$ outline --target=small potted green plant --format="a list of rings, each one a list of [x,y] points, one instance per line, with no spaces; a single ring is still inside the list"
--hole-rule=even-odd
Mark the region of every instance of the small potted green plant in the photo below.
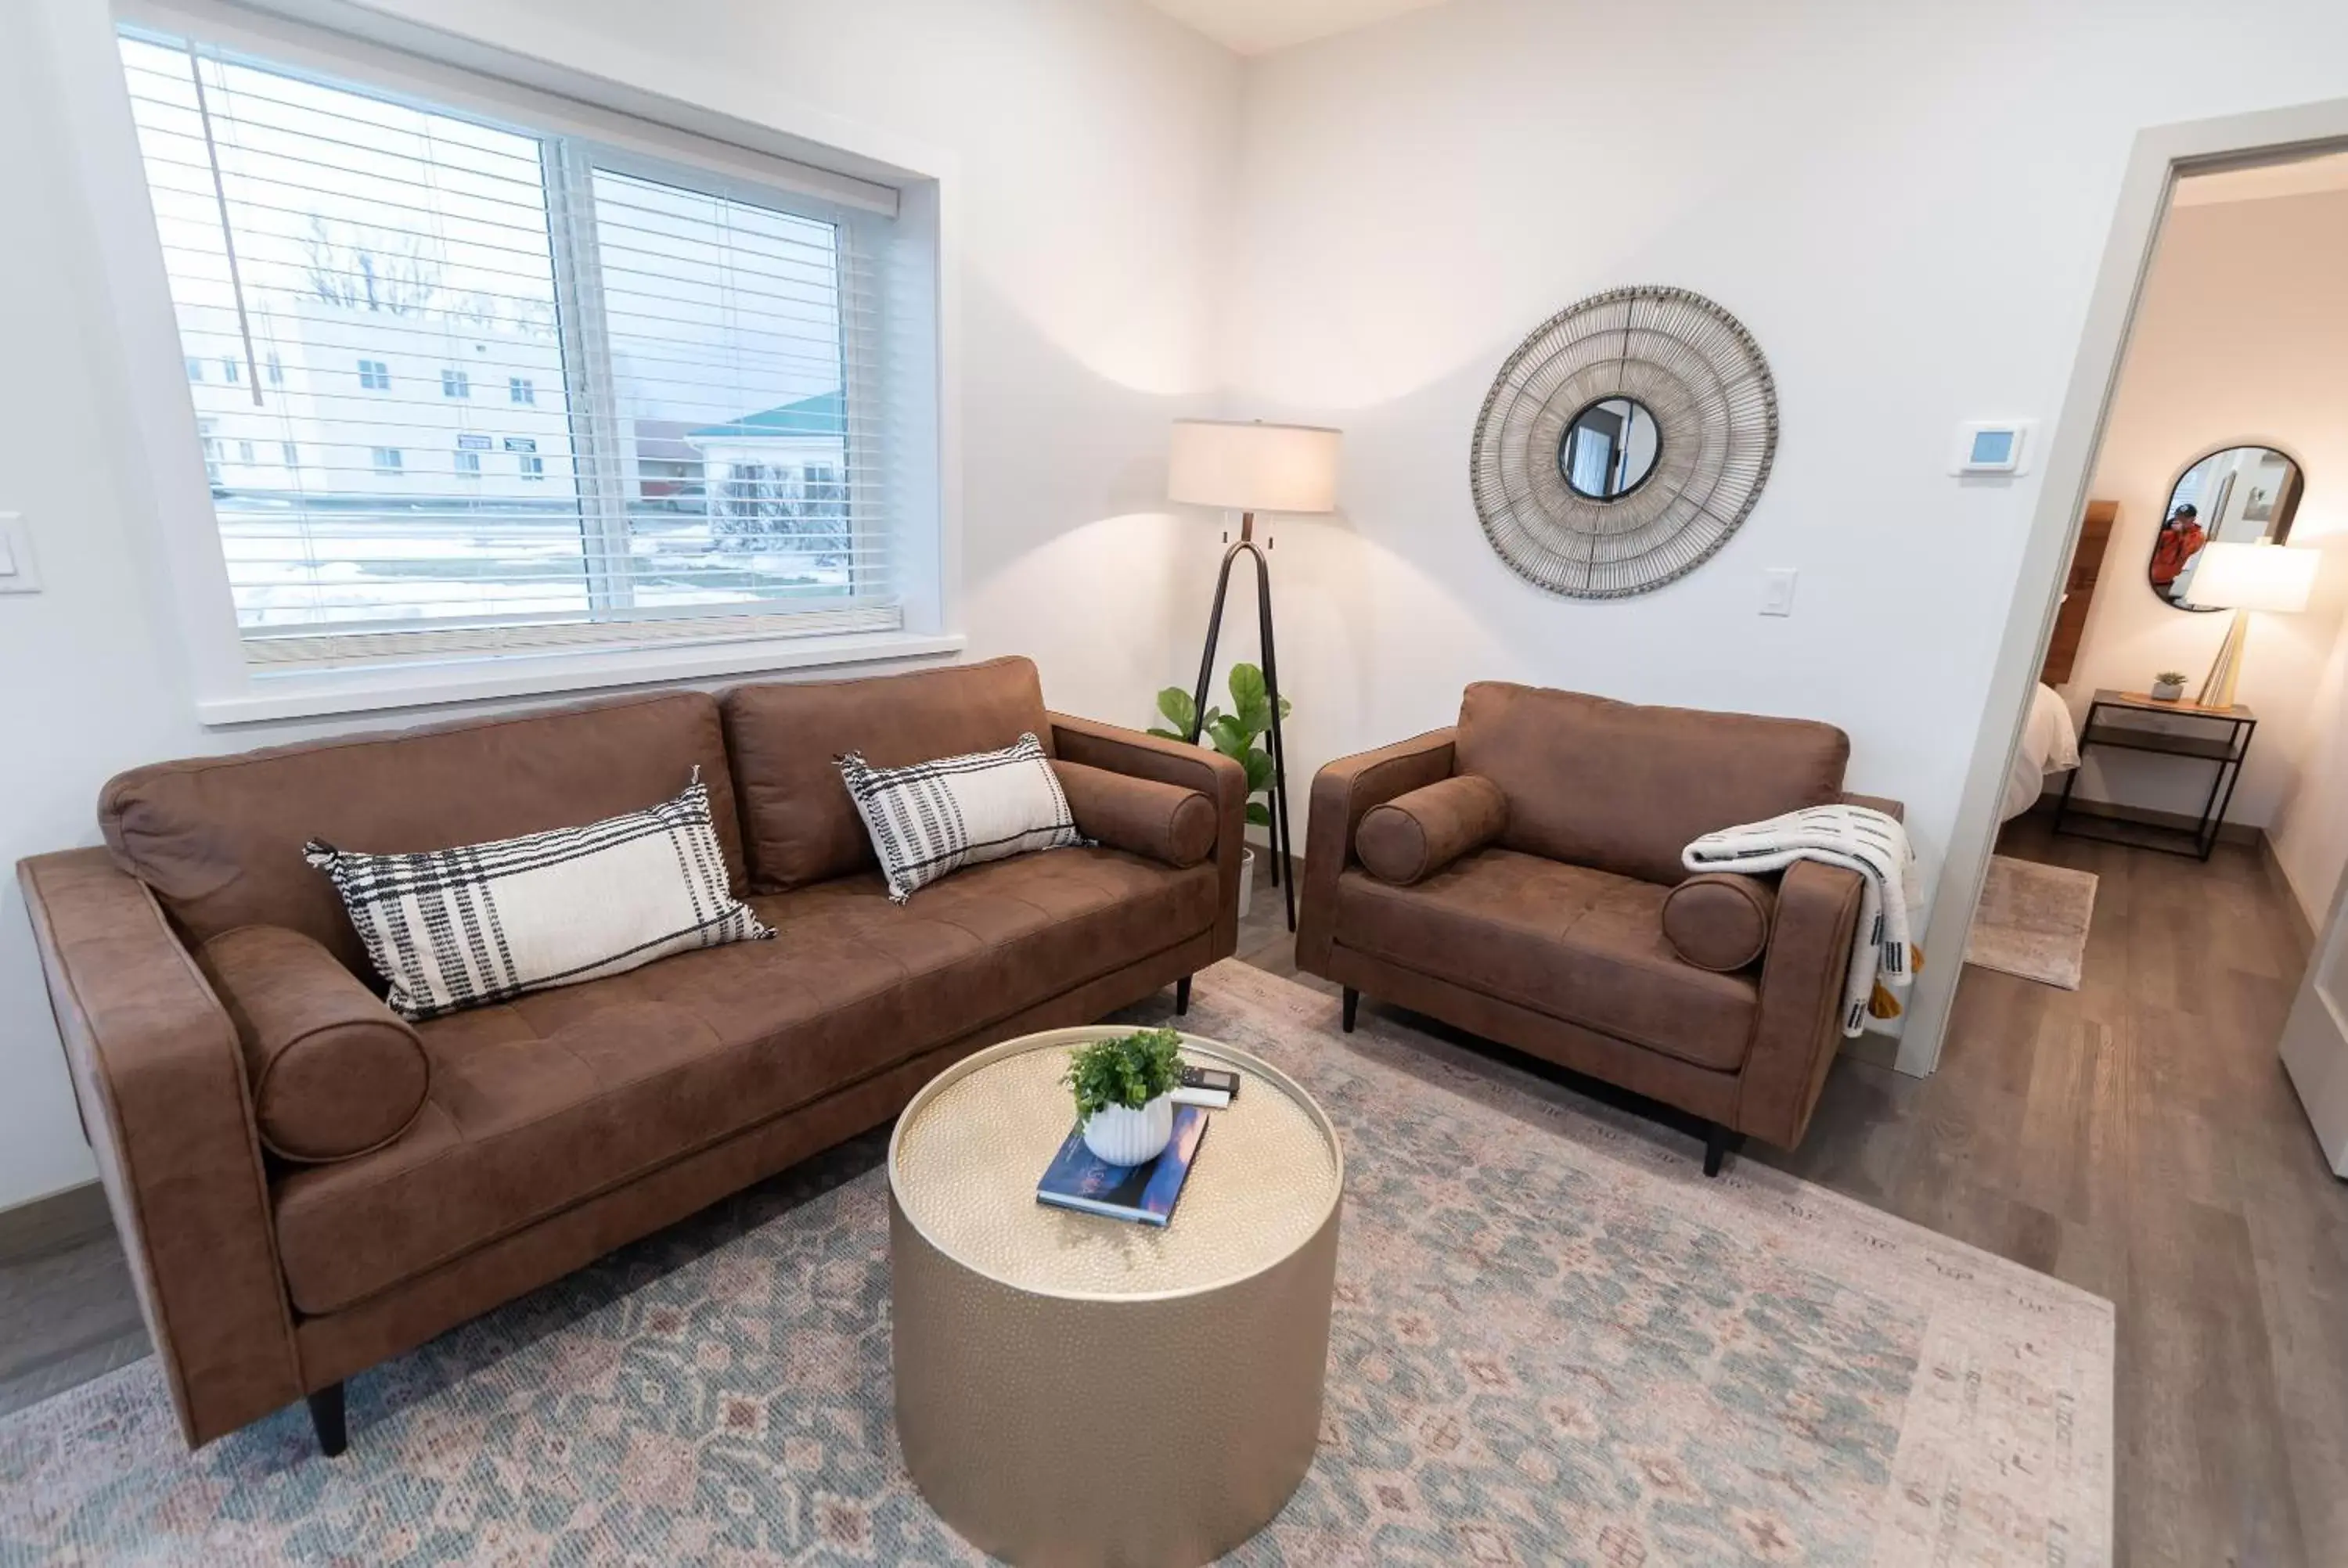
[[[1114,1165],[1138,1165],[1155,1158],[1167,1146],[1172,1132],[1173,1107],[1169,1093],[1179,1085],[1181,1070],[1179,1032],[1161,1027],[1097,1040],[1076,1051],[1062,1080],[1072,1089],[1086,1146],[1097,1158]]]
[[[2154,701],[2173,702],[2182,699],[2187,676],[2185,672],[2168,671],[2157,674],[2149,694]]]

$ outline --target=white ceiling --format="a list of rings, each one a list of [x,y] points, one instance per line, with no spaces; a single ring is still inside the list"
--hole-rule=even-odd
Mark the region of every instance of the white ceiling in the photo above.
[[[1354,28],[1387,16],[1437,4],[1443,0],[1147,0],[1151,5],[1241,55],[1258,55]]]
[[[2348,190],[2348,152],[2334,152],[2265,165],[2181,178],[2177,184],[2174,205],[2185,207]]]

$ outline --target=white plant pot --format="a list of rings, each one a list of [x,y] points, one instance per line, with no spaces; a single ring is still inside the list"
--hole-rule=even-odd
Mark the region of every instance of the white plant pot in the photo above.
[[[1242,850],[1241,871],[1238,895],[1238,917],[1244,921],[1250,914],[1256,863],[1255,852],[1251,848]]]
[[[1086,1147],[1097,1157],[1114,1165],[1137,1165],[1153,1159],[1167,1146],[1172,1133],[1173,1103],[1169,1095],[1162,1094],[1138,1109],[1110,1105],[1094,1113],[1085,1123],[1083,1134]]]
[[[2164,702],[2178,701],[2183,697],[2184,688],[2183,682],[2155,682],[2150,688],[2149,694],[2153,700]]]

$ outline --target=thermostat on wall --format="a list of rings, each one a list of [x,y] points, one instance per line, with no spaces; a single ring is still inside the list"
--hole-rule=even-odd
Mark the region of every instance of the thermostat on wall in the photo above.
[[[1952,458],[1951,473],[1959,476],[2011,476],[2025,472],[2030,438],[2034,427],[2033,421],[1978,421],[1960,425]]]

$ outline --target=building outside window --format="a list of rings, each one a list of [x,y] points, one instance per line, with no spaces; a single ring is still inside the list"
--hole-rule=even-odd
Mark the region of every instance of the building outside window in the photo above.
[[[199,420],[198,428],[207,479],[214,486],[220,485],[222,479],[219,438],[213,434],[215,426],[211,420]]]
[[[253,442],[250,440],[240,440],[238,444],[238,458],[240,463],[249,466],[255,461],[255,449]]]
[[[223,356],[221,361],[223,382],[232,384],[240,383],[242,372],[242,363],[235,358]]]
[[[895,193],[841,176],[796,187],[805,169],[778,162],[773,190],[748,179],[739,149],[711,148],[709,173],[682,161],[689,136],[657,157],[525,128],[530,99],[497,119],[419,105],[404,84],[382,90],[249,57],[237,45],[154,35],[135,25],[121,29],[121,53],[152,191],[174,227],[164,261],[187,347],[214,350],[187,362],[237,620],[254,662],[339,662],[344,634],[396,638],[390,657],[546,647],[598,622],[659,619],[642,637],[674,645],[678,616],[710,620],[710,640],[895,630],[904,625],[891,552],[934,549],[888,497],[891,377],[922,360],[891,355],[875,301],[894,234]],[[263,406],[203,367],[238,331],[273,349],[256,378],[285,389]],[[220,436],[277,444],[286,461],[219,480]],[[363,398],[284,375],[283,363],[352,365]],[[474,374],[509,395],[495,434],[469,431]],[[216,146],[203,138],[191,72],[203,82]],[[407,467],[407,447],[450,457]]]

